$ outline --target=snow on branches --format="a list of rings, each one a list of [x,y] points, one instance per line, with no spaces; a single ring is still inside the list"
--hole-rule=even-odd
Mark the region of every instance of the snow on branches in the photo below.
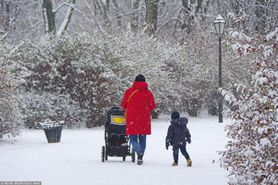
[[[11,92],[11,87],[7,76],[5,71],[1,68],[0,69],[0,139],[4,136],[14,136],[18,134],[19,132],[19,127],[18,122],[13,118],[16,118],[15,112],[13,104],[13,100]]]
[[[16,89],[12,92],[17,98],[17,103],[20,109],[20,114],[24,122],[26,127],[36,127],[38,123],[48,119],[55,121],[64,121],[68,127],[78,127],[83,126],[92,127],[103,124],[104,115],[106,109],[115,104],[111,99],[116,99],[113,93],[118,91],[117,85],[114,81],[114,76],[100,60],[96,55],[96,49],[92,42],[88,42],[87,39],[73,39],[65,36],[59,39],[45,42],[34,43],[25,41],[18,47],[14,50],[10,50],[3,61],[4,66],[12,78],[12,85]]]
[[[253,55],[255,59],[252,63],[253,69],[253,74],[251,80],[251,87],[246,87],[238,85],[233,94],[221,89],[221,93],[228,102],[237,103],[237,108],[230,111],[230,117],[234,120],[233,124],[227,126],[228,136],[231,139],[226,146],[226,151],[222,152],[222,165],[231,172],[229,184],[246,184],[250,185],[255,184],[273,185],[278,183],[278,159],[277,157],[278,149],[278,66],[278,28],[266,36],[258,36],[253,39],[247,39],[239,40],[235,49],[239,55]],[[242,38],[250,38],[248,37],[239,37]]]

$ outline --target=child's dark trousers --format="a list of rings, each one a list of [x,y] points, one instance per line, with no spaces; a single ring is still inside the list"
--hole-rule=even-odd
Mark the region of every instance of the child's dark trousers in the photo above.
[[[178,163],[179,154],[179,150],[180,150],[182,154],[187,160],[191,158],[190,157],[187,151],[186,150],[186,145],[184,144],[180,145],[174,145],[173,148],[173,154],[174,162]]]

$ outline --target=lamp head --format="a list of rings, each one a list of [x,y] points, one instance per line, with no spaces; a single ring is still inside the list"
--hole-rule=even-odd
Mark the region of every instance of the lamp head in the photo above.
[[[222,33],[223,35],[224,30],[225,22],[224,18],[219,14],[216,18],[215,22],[214,20],[214,25],[216,33],[220,36]]]

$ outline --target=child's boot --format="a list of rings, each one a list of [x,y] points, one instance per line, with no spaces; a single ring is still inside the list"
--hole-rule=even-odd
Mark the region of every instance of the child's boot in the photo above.
[[[192,160],[191,159],[187,159],[187,166],[190,167],[192,166]]]
[[[178,162],[177,161],[173,161],[175,162],[171,165],[174,166],[178,166]]]

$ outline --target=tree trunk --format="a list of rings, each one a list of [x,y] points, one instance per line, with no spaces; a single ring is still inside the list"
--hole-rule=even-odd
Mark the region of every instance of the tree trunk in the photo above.
[[[260,33],[263,34],[267,33],[266,32],[266,28],[267,16],[268,12],[266,10],[267,4],[266,6],[266,1],[264,0],[256,0],[255,5],[255,13],[256,17],[255,24],[255,30]]]
[[[105,3],[101,0],[100,1],[103,11],[103,16],[106,22],[107,22],[108,18],[109,7],[110,1],[109,0],[105,0]]]
[[[43,11],[43,15],[45,23],[45,29],[46,33],[55,35],[59,37],[64,33],[67,28],[69,23],[70,23],[71,17],[74,9],[75,1],[77,0],[69,0],[67,4],[65,3],[61,4],[56,10],[53,10],[52,0],[43,0],[43,6],[42,4]],[[68,6],[66,11],[65,16],[58,30],[56,30],[56,22],[55,13],[64,5]]]
[[[117,21],[117,26],[120,27],[122,26],[121,19],[121,17],[118,4],[116,1],[117,0],[112,0],[114,6],[116,10],[114,11],[116,11]]]
[[[130,24],[132,32],[137,32],[138,30],[138,12],[140,0],[134,0],[133,3],[133,10],[134,12],[131,18],[131,26]]]
[[[15,21],[18,14],[19,10],[18,2],[9,1],[5,0],[0,0],[0,34],[5,32],[9,32],[7,31],[11,29],[9,29]],[[14,27],[16,26],[14,25],[13,25]]]
[[[56,33],[55,18],[55,13],[53,12],[53,8],[52,1],[50,0],[43,0],[42,9],[43,7],[43,15],[45,23],[45,29],[46,33],[54,34]]]
[[[10,19],[10,2],[1,0],[0,3],[0,31],[6,32],[8,30]]]
[[[186,31],[188,34],[192,32],[192,24],[194,17],[195,16],[191,15],[191,9],[189,5],[189,1],[187,0],[182,0],[183,12],[184,12],[183,14],[184,18],[183,19],[182,30],[186,29]],[[199,5],[199,0],[198,3]]]
[[[188,4],[188,0],[182,0],[182,5],[185,9],[186,11],[190,12],[190,9]]]
[[[94,14],[96,15],[100,14],[103,15],[103,11],[100,4],[99,4],[98,0],[92,2],[94,6],[95,10],[94,8]]]
[[[200,11],[202,7],[203,0],[197,0],[197,6],[195,10],[195,15],[197,15]]]
[[[158,4],[159,0],[145,0],[146,6],[146,20],[145,18],[146,24],[146,33],[150,36],[154,35],[156,31],[157,27],[157,20]]]

